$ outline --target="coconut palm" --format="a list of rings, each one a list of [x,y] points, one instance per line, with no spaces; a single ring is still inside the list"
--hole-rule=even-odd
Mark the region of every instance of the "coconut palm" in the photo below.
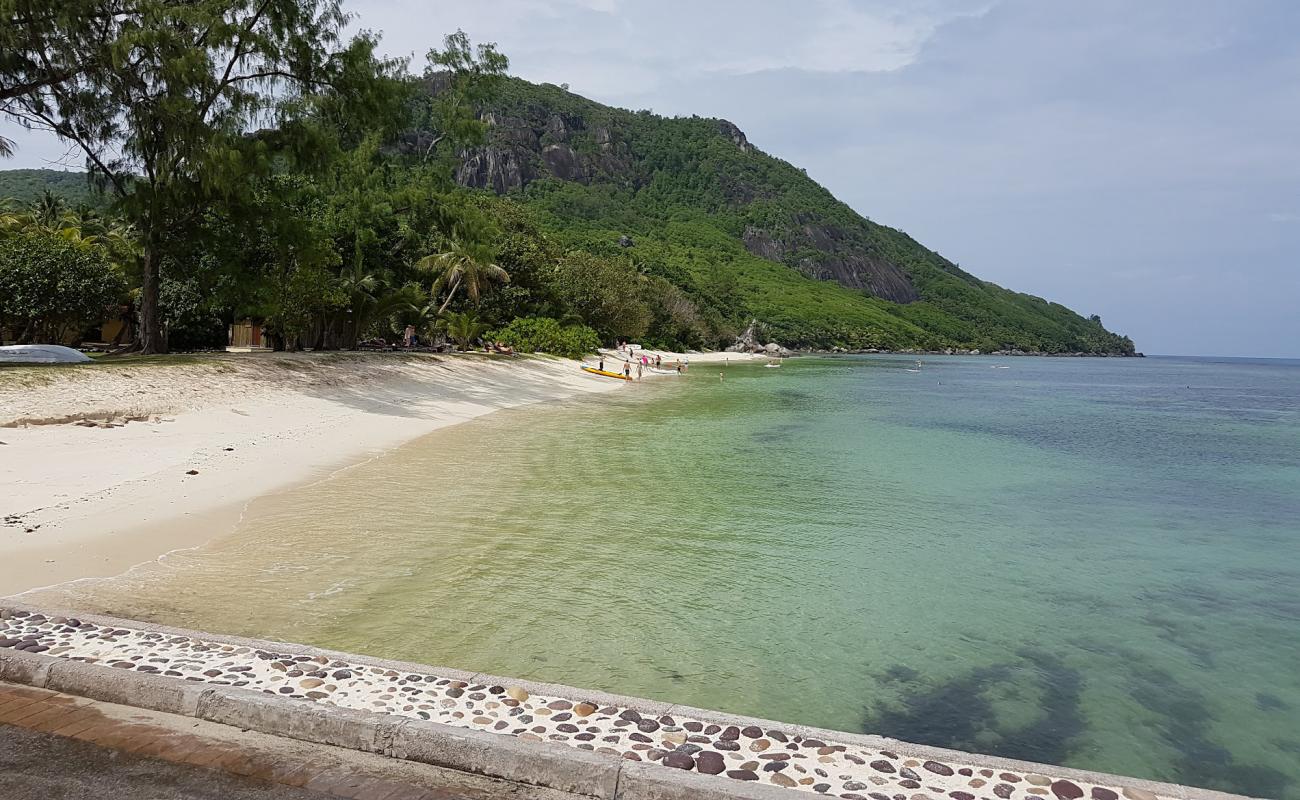
[[[358,259],[350,271],[344,271],[339,280],[338,288],[346,299],[347,305],[341,312],[328,319],[322,333],[321,349],[338,347],[335,335],[341,330],[341,336],[347,342],[346,346],[354,347],[371,319],[371,312],[376,300],[375,294],[381,283],[380,277],[365,270]]]
[[[479,338],[487,328],[473,312],[458,312],[448,314],[443,321],[443,325],[449,337],[454,340],[462,351],[468,350],[470,343]]]
[[[0,203],[0,236],[10,233],[16,233],[25,227],[28,223],[27,217],[22,211],[15,207],[9,199],[2,199]]]
[[[402,311],[394,317],[395,327],[400,328],[408,324],[414,326],[420,337],[427,337],[433,334],[441,333],[445,334],[445,321],[438,318],[437,313],[437,302],[422,303],[412,302],[410,308]]]
[[[457,291],[463,286],[468,297],[476,304],[483,290],[492,282],[508,283],[510,279],[508,273],[501,267],[493,262],[493,256],[485,246],[455,239],[447,251],[426,256],[417,262],[416,267],[435,276],[430,295],[435,299],[445,288],[446,296],[438,310],[439,316],[445,311],[452,301]]]
[[[66,216],[70,210],[66,201],[46,188],[42,193],[31,205],[31,216],[35,224],[50,230],[57,230],[63,227]]]
[[[407,284],[397,287],[385,288],[376,295],[372,305],[368,310],[372,323],[382,321],[390,330],[398,328],[397,321],[419,312],[420,304],[425,295],[422,288],[414,284]]]

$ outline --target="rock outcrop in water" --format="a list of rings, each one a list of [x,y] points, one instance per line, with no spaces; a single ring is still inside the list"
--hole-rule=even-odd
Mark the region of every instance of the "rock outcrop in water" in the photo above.
[[[736,340],[734,344],[726,348],[726,352],[747,353],[764,353],[776,357],[786,357],[794,354],[791,350],[775,342],[770,341],[765,344],[761,341],[759,334],[760,325],[757,320],[752,320],[745,330]]]

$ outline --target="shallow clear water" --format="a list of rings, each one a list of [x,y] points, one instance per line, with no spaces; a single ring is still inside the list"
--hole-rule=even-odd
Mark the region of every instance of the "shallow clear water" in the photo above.
[[[698,365],[684,378],[647,382],[607,396],[504,412],[442,431],[318,484],[256,501],[233,536],[116,579],[47,592],[50,599],[137,617],[594,688],[921,742],[1277,797],[1300,798],[1300,362],[1263,361],[928,358],[918,374],[908,358],[825,358],[790,361],[781,369]]]

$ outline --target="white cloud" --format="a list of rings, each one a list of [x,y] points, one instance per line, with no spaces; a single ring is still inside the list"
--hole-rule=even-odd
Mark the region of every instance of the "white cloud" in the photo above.
[[[846,0],[818,0],[801,5],[795,13],[756,15],[760,35],[743,37],[732,47],[723,47],[715,55],[706,51],[695,66],[701,70],[740,74],[780,69],[797,69],[812,72],[875,72],[895,70],[913,63],[924,44],[939,26],[959,17],[984,13],[989,6],[966,3],[947,3],[943,9],[921,6],[904,6],[891,8],[884,4],[867,5]]]
[[[409,1],[395,3],[366,0],[350,4],[360,27],[384,30],[384,45],[392,54],[423,53],[447,31],[462,27],[475,39],[496,41],[511,58],[517,74],[550,81],[561,64],[569,70],[564,80],[578,89],[599,94],[626,79],[631,94],[645,93],[674,80],[710,73],[743,74],[782,69],[798,69],[819,72],[888,71],[911,64],[936,28],[954,19],[984,13],[994,0],[945,0],[862,2],[855,0],[807,0],[803,2],[664,0],[445,0],[431,8],[416,9]]]

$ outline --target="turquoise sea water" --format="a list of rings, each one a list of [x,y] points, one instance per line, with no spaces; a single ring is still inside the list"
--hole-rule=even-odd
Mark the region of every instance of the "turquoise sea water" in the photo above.
[[[781,367],[696,365],[688,376],[634,385],[606,396],[500,413],[430,436],[319,484],[256,501],[233,536],[110,581],[53,591],[61,601],[181,624],[577,685],[927,743],[1275,797],[1300,798],[1300,362],[1188,359],[926,358],[918,373],[911,358],[799,358]]]

